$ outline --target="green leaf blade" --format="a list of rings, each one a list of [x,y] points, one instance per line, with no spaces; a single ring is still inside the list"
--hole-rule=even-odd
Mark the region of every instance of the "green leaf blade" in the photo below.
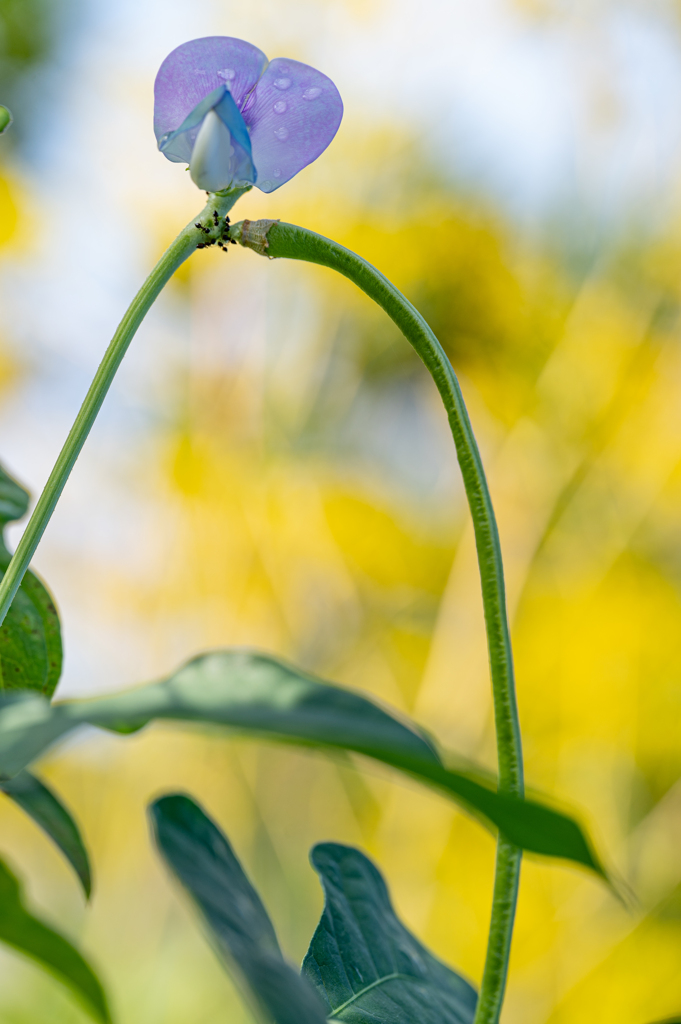
[[[471,1024],[474,1018],[477,995],[473,987],[429,952],[404,926],[395,915],[384,880],[374,864],[357,849],[326,842],[315,847],[311,855],[312,864],[319,875],[325,892],[324,911],[303,964],[303,973],[315,986],[325,1004],[328,1018],[352,1024]]]
[[[20,587],[0,628],[0,667],[3,690],[33,690],[41,693],[45,692],[48,672],[48,654],[40,614],[24,591]],[[3,558],[4,553],[0,552],[0,564],[6,560],[3,570],[9,562],[9,557]]]
[[[20,519],[27,513],[29,502],[29,493],[8,474],[0,464],[0,528],[4,528],[6,524]]]
[[[18,691],[0,694],[0,779],[5,780],[14,777],[48,749],[59,739],[81,723],[81,716],[75,712],[76,704],[52,705],[42,695],[29,691]]]
[[[416,725],[400,718],[362,694],[323,682],[275,658],[261,653],[239,649],[213,652],[195,658],[166,679],[116,695],[50,705],[36,696],[0,700],[0,779],[17,773],[60,737],[81,723],[122,731],[140,727],[144,722],[159,719],[217,724],[271,739],[329,750],[347,750],[373,758],[439,790],[488,824],[500,830],[512,843],[528,851],[569,860],[607,877],[582,828],[570,817],[543,804],[498,793],[485,772],[449,770],[443,766],[433,746]]]
[[[18,590],[30,600],[40,621],[45,653],[45,669],[42,693],[49,698],[54,692],[61,676],[63,663],[63,650],[60,619],[54,600],[46,587],[37,575],[28,569]]]
[[[236,979],[261,1019],[279,1024],[325,1024],[325,1014],[315,992],[283,958],[271,921],[257,893],[249,881],[224,834],[193,800],[180,793],[158,799],[150,808],[150,815],[158,848],[174,874],[189,893],[207,925],[218,954]]]
[[[63,657],[60,622],[55,604],[47,589],[37,576],[29,570],[25,575],[5,618],[0,627],[0,690],[35,690],[49,697],[53,694],[61,674]],[[0,579],[4,574],[11,560],[11,556],[4,543],[4,528],[9,522],[22,518],[28,509],[29,495],[0,465]]]
[[[70,863],[79,879],[87,900],[90,896],[92,885],[89,857],[78,827],[69,812],[48,787],[25,769],[13,778],[1,784],[0,789],[28,814],[58,847]]]
[[[96,974],[79,952],[60,934],[29,913],[23,902],[20,884],[8,867],[0,860],[0,941],[31,958],[70,988],[93,1018],[101,1024],[110,1024],[111,1019],[105,994]]]

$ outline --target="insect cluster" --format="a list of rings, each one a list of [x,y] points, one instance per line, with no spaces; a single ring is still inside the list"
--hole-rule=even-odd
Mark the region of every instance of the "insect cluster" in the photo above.
[[[212,222],[207,226],[199,222],[195,222],[195,227],[204,233],[208,237],[206,241],[197,243],[197,248],[205,248],[217,244],[223,251],[227,252],[229,243],[236,245],[236,241],[230,237],[230,218],[226,215],[222,221],[218,214],[214,209],[213,213]]]

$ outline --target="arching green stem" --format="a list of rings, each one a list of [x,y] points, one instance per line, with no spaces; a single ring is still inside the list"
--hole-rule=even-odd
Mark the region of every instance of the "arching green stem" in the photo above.
[[[196,223],[203,223],[210,234],[196,227],[195,220],[188,224],[165,252],[133,300],[108,347],[70,432],[24,532],[0,585],[0,625],[4,619],[23,578],[80,452],[91,429],[122,360],[139,326],[153,303],[174,272],[195,250],[198,244],[206,245],[219,231],[214,222],[214,211],[220,219],[229,211],[236,201],[247,189],[236,189],[229,194],[211,195],[206,206],[196,219]]]
[[[294,225],[273,221],[245,221],[233,227],[232,234],[241,244],[271,258],[285,257],[319,264],[337,271],[352,281],[385,310],[417,352],[435,381],[448,415],[473,522],[480,573],[491,673],[498,756],[499,789],[509,793],[523,795],[522,751],[515,692],[511,646],[507,617],[502,559],[496,521],[480,455],[456,375],[437,338],[419,312],[379,271],[348,249],[324,237]],[[499,836],[490,935],[475,1024],[497,1024],[504,994],[519,880],[521,851]]]

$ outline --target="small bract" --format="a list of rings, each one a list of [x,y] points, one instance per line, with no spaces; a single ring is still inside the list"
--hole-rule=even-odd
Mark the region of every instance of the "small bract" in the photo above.
[[[273,192],[319,156],[331,142],[342,120],[343,106],[338,90],[329,78],[313,68],[293,60],[278,58],[270,61],[258,48],[240,39],[228,37],[205,37],[182,44],[163,61],[155,82],[154,129],[160,151],[171,161],[188,163],[193,182],[204,191],[215,192],[254,184],[265,193]]]

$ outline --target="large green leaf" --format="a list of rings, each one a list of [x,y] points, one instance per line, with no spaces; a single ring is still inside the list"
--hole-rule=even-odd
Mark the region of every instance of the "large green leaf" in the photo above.
[[[217,951],[232,973],[260,1019],[278,1024],[325,1024],[326,1019],[323,1006],[314,990],[282,956],[273,926],[258,895],[245,874],[226,837],[194,801],[183,795],[171,795],[156,801],[149,809],[158,847],[171,869],[190,895],[204,918]]]
[[[430,741],[412,723],[406,723],[358,693],[325,683],[274,658],[243,650],[208,653],[195,659],[165,680],[118,694],[85,701],[51,704],[33,695],[6,695],[0,703],[0,778],[9,777],[26,767],[57,739],[81,723],[128,731],[154,718],[217,723],[271,738],[316,747],[355,751],[402,770],[446,793],[468,810],[503,832],[512,843],[532,852],[566,859],[586,866],[604,877],[604,872],[581,828],[573,819],[538,802],[497,793],[486,774],[445,769]]]
[[[48,787],[25,769],[13,778],[0,784],[0,789],[28,814],[37,823],[62,851],[73,867],[82,885],[87,899],[91,892],[91,874],[89,858],[78,827],[68,811]]]
[[[311,860],[322,881],[325,893],[324,911],[303,963],[303,973],[315,986],[324,1003],[328,1017],[351,1024],[470,1024],[474,1018],[477,996],[472,986],[429,952],[405,927],[396,916],[383,878],[371,861],[358,850],[335,843],[324,843],[313,848]]]
[[[36,690],[49,697],[53,693],[61,674],[62,660],[62,645],[59,618],[53,599],[40,580],[29,569],[0,628],[0,690],[28,689]],[[12,558],[4,543],[4,527],[10,522],[21,518],[27,511],[29,494],[7,474],[0,465],[0,579]]]
[[[89,1013],[102,1024],[108,1024],[110,1017],[106,999],[101,985],[92,969],[77,950],[60,934],[29,913],[24,906],[19,882],[6,865],[0,860],[0,941],[29,956],[71,988]]]

